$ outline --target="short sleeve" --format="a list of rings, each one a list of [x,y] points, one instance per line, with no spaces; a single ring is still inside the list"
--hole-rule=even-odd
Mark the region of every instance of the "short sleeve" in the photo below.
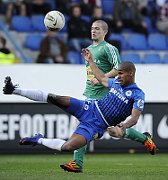
[[[135,93],[137,94],[135,95],[133,107],[136,109],[141,110],[139,111],[143,111],[144,107],[145,99],[145,95],[143,91],[142,90]]]
[[[121,63],[121,61],[119,53],[117,48],[109,44],[107,44],[107,48],[106,48],[108,59],[111,63],[112,64],[114,69],[118,69],[118,68]]]
[[[111,89],[109,88],[113,87],[114,82],[114,78],[108,78],[108,88]]]

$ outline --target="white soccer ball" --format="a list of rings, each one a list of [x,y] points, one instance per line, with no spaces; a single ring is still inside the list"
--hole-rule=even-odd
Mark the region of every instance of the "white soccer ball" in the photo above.
[[[52,31],[59,31],[64,27],[65,23],[65,18],[63,14],[61,12],[57,11],[51,11],[47,13],[44,18],[44,24],[47,29],[47,30]]]

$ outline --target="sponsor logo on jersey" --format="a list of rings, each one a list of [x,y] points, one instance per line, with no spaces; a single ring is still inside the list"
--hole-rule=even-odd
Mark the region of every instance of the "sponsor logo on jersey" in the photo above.
[[[94,62],[98,64],[100,64],[100,60],[98,59],[94,59]]]
[[[117,97],[125,103],[128,104],[128,99],[124,96],[122,95],[124,94],[122,94],[115,89],[113,88],[111,88],[110,92],[117,96]]]
[[[127,90],[129,91],[126,91],[125,95],[126,93],[126,96],[131,96],[132,95],[132,91],[131,90]]]
[[[94,76],[92,69],[91,69],[89,65],[87,68],[87,79],[90,80],[95,77]]]
[[[144,106],[144,100],[140,99],[137,101],[137,106],[142,109]]]

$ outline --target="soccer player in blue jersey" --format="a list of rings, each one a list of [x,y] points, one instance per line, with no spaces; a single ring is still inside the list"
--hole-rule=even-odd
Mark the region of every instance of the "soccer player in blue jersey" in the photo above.
[[[83,55],[86,60],[90,65],[92,69],[95,76],[103,86],[107,87],[110,89],[108,94],[103,98],[99,100],[79,100],[72,97],[56,95],[51,93],[46,93],[42,91],[38,90],[30,90],[22,89],[18,88],[12,84],[10,77],[7,77],[5,81],[4,94],[14,94],[23,96],[35,101],[47,102],[55,105],[79,119],[80,123],[70,139],[66,141],[61,139],[47,139],[43,137],[40,133],[33,137],[26,137],[20,140],[20,145],[32,145],[41,144],[47,147],[61,151],[73,151],[85,145],[94,139],[100,138],[108,128],[108,132],[113,132],[113,126],[118,128],[123,135],[127,128],[130,128],[136,124],[140,115],[143,110],[144,106],[144,92],[136,85],[135,80],[135,72],[136,70],[134,64],[130,62],[124,62],[119,66],[117,78],[107,78],[99,69],[95,64],[92,58],[92,55],[89,50],[83,48]],[[152,139],[148,137],[144,142],[145,147],[154,155],[156,151],[156,147]],[[124,122],[129,115],[130,117],[128,121]]]

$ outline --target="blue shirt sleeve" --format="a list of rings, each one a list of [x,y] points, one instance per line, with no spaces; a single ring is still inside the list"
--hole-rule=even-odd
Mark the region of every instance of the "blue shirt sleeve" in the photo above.
[[[111,89],[109,88],[113,87],[114,82],[114,78],[108,78],[108,88]]]
[[[142,91],[138,91],[135,96],[134,101],[135,99],[133,106],[133,108],[137,109],[141,111],[143,111],[144,108],[145,96],[144,92],[141,90]]]

